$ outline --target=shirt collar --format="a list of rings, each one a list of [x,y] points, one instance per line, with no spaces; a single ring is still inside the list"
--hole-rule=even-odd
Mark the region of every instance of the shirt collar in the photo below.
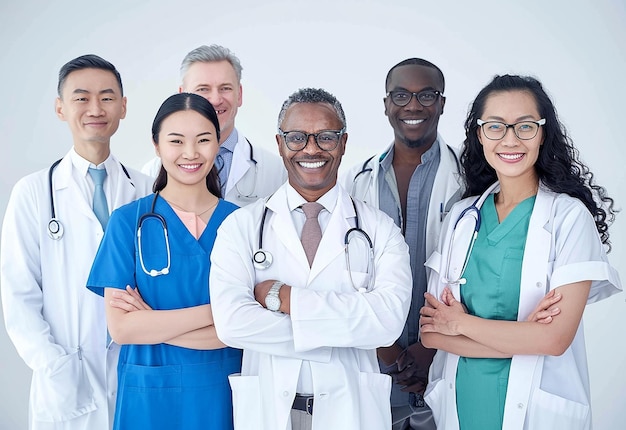
[[[339,194],[337,183],[335,186],[317,200],[318,203],[322,204],[326,210],[332,213],[337,203],[337,199]],[[287,196],[287,203],[290,210],[291,211],[295,210],[301,207],[303,204],[308,202],[288,183],[287,186],[286,192]]]
[[[105,169],[108,173],[112,172],[112,164],[114,161],[110,153],[104,162],[97,165],[88,161],[77,153],[73,147],[70,152],[70,157],[73,167],[79,172],[81,176],[87,176],[89,168],[94,168]]]
[[[235,147],[238,141],[238,133],[236,128],[233,128],[233,130],[228,137],[220,146],[230,151],[231,153],[234,152]]]
[[[437,138],[431,147],[422,155],[421,160],[421,164],[427,164],[438,158],[440,152],[439,143],[439,138]],[[392,145],[390,149],[385,153],[384,153],[379,162],[381,167],[384,171],[388,171],[391,167],[395,150],[394,145]]]

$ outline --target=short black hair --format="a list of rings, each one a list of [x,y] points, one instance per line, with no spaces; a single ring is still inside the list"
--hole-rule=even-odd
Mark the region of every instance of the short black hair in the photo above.
[[[439,67],[429,61],[419,58],[410,58],[402,61],[392,67],[389,71],[386,77],[385,86],[385,90],[387,91],[390,79],[393,71],[397,68],[402,66],[411,65],[417,65],[431,68],[436,70],[441,80],[442,86],[441,90],[443,94],[445,90],[445,79],[443,73]]]
[[[122,97],[123,95],[123,89],[121,76],[113,64],[94,54],[87,54],[76,58],[70,61],[60,68],[59,74],[57,90],[59,98],[62,96],[62,89],[69,74],[75,71],[89,68],[98,69],[109,71],[114,75],[119,85]]]

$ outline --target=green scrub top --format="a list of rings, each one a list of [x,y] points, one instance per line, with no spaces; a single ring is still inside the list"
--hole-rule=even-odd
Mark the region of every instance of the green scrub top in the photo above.
[[[481,208],[481,226],[464,275],[467,283],[461,286],[461,298],[469,313],[487,319],[516,321],[518,316],[522,262],[528,227],[535,200],[534,196],[519,203],[500,224],[498,220],[493,194],[491,194]],[[456,379],[456,394],[460,430],[498,430],[502,428],[504,408],[511,359],[479,358],[459,357]]]

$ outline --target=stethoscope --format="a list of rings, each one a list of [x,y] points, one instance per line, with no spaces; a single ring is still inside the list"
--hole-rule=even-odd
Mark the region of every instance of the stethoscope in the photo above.
[[[253,180],[250,182],[246,180],[247,183],[251,183],[250,191],[246,193],[242,192],[238,183],[243,181],[243,177],[236,185],[235,183],[235,188],[237,192],[237,199],[246,199],[255,200],[259,197],[254,193],[258,176],[258,164],[254,157],[253,146],[247,138],[246,140],[249,146],[249,156],[250,160],[254,165],[254,171]]]
[[[49,169],[48,173],[49,191],[51,210],[51,218],[48,223],[47,229],[49,237],[54,240],[59,240],[63,237],[64,233],[64,229],[63,225],[56,217],[53,186],[53,174],[54,170],[63,159],[59,159],[52,164]],[[133,187],[135,187],[128,172],[124,165],[120,163],[121,166],[125,174]]]
[[[351,199],[354,209],[356,217],[356,226],[348,230],[344,237],[344,251],[346,260],[346,264],[352,286],[357,292],[367,292],[373,289],[375,274],[374,255],[373,244],[370,237],[364,230],[360,228],[358,212],[354,200]],[[367,287],[356,287],[352,275],[350,260],[350,243],[355,237],[367,244],[368,254],[367,268],[368,278],[368,283]],[[258,250],[252,254],[253,264],[256,270],[266,270],[273,264],[273,255],[268,251],[263,249],[263,233],[268,209],[266,205],[261,219],[258,242]]]
[[[166,221],[163,216],[155,212],[155,205],[160,192],[156,192],[151,205],[150,211],[142,215],[139,219],[137,229],[138,253],[141,267],[144,273],[152,277],[169,274],[171,259],[171,254]],[[157,220],[161,225],[164,237],[165,247],[166,245],[167,263],[163,268],[147,270],[143,259],[142,244],[141,240],[143,223],[150,218]]]
[[[443,278],[443,282],[449,285],[461,285],[466,283],[466,279],[463,276],[470,258],[481,224],[481,215],[480,210],[484,202],[493,191],[500,185],[497,182],[491,186],[468,207],[461,212],[454,224],[448,247],[445,274]]]

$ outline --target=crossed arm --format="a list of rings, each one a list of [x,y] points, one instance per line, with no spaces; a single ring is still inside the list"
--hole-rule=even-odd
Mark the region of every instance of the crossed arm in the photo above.
[[[509,321],[485,319],[468,314],[462,304],[455,299],[449,289],[445,289],[440,300],[429,293],[425,293],[426,305],[421,309],[420,326],[422,343],[427,347],[441,349],[461,356],[481,358],[507,358],[517,354],[534,355],[562,355],[571,343],[580,323],[591,285],[591,281],[583,281],[561,286],[547,294],[526,321]],[[559,301],[558,308],[553,305]]]
[[[105,288],[105,302],[108,327],[113,340],[120,344],[155,344],[162,343],[194,349],[218,349],[226,346],[217,337],[213,321],[212,313],[210,304],[171,310],[154,310],[144,302],[138,290],[127,286],[126,291],[114,288]]]

